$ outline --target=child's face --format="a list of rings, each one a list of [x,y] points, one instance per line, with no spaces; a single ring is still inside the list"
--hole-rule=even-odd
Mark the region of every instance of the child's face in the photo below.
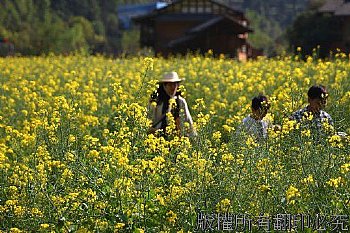
[[[267,109],[263,108],[261,109],[255,110],[254,114],[255,114],[257,118],[261,120],[262,119],[267,115],[268,111]]]
[[[270,103],[268,101],[264,101],[261,103],[261,107],[257,109],[253,109],[252,107],[252,112],[256,119],[261,120],[266,116],[270,107]]]

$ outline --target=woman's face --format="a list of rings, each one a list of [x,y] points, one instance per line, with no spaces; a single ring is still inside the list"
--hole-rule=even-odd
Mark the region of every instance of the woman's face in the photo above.
[[[176,93],[179,86],[179,82],[167,82],[163,84],[165,92],[171,97],[174,97]]]

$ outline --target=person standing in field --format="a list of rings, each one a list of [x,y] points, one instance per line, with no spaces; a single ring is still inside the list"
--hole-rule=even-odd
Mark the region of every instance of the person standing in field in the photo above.
[[[175,129],[179,135],[194,136],[197,134],[193,126],[193,122],[186,100],[182,97],[180,92],[178,89],[182,80],[179,77],[177,72],[173,72],[165,73],[159,81],[159,86],[157,90],[152,94],[149,102],[148,111],[148,118],[152,121],[152,125],[149,130],[149,133],[156,133],[157,130],[161,131],[161,135],[167,136],[167,129],[171,120],[174,120],[175,124]],[[172,119],[169,119],[170,116]]]
[[[253,136],[259,140],[268,138],[267,137],[268,129],[272,125],[265,119],[264,118],[267,114],[270,107],[270,104],[267,97],[263,95],[258,95],[252,99],[251,106],[251,114],[244,118],[238,130],[239,134],[245,133],[245,134]]]
[[[310,127],[310,129],[316,129],[318,130],[323,129],[324,126],[331,126],[333,129],[333,120],[331,116],[327,112],[323,110],[327,103],[328,96],[329,96],[325,86],[321,85],[314,85],[309,88],[307,95],[308,95],[308,105],[303,108],[298,110],[291,115],[290,119],[302,124],[303,127]]]

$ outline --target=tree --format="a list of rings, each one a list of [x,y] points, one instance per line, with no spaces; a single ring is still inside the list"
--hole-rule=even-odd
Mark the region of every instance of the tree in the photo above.
[[[306,12],[298,17],[295,21],[292,26],[288,31],[288,39],[291,49],[294,50],[298,47],[302,47],[302,55],[311,54],[314,48],[319,48],[319,56],[324,57],[328,55],[330,50],[330,42],[340,40],[340,35],[339,33],[340,29],[340,25],[337,18],[330,15],[322,15],[315,12]]]
[[[278,23],[258,14],[255,11],[249,10],[246,13],[247,18],[250,20],[251,26],[255,32],[250,34],[248,40],[254,48],[263,49],[265,54],[269,56],[276,53],[275,48],[275,39],[273,38],[277,38],[283,33]]]

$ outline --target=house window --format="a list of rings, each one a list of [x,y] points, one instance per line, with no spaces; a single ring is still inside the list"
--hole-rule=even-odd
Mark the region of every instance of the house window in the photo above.
[[[219,6],[217,5],[213,5],[213,10],[218,11],[219,11]]]
[[[180,6],[176,4],[173,6],[173,10],[176,11],[182,11],[183,7]]]
[[[211,7],[210,6],[206,6],[205,8],[205,12],[208,13],[212,12],[211,11]]]
[[[210,6],[199,6],[197,10],[198,10],[198,13],[210,13],[211,11],[211,10]]]
[[[188,13],[189,12],[189,8],[188,10],[187,6],[183,6],[181,10],[181,12],[186,13]]]

